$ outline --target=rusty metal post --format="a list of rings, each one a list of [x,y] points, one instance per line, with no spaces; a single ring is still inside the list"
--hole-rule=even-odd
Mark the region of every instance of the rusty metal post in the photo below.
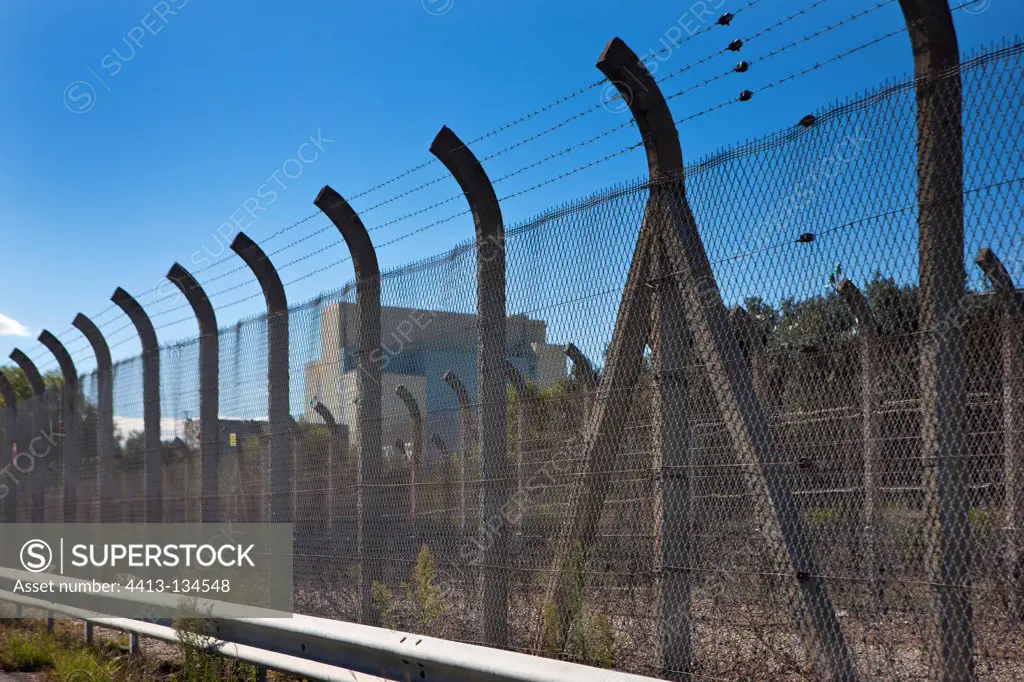
[[[984,247],[974,260],[987,276],[1002,304],[1001,344],[1003,407],[1004,500],[1006,590],[1008,612],[1012,625],[1019,629],[1024,625],[1024,535],[1024,363],[1024,294],[1018,292],[1009,274],[995,253]]]
[[[356,280],[357,326],[356,371],[357,407],[356,436],[358,444],[357,470],[358,486],[357,510],[361,616],[363,624],[377,624],[381,617],[371,600],[372,583],[381,575],[381,557],[385,556],[386,537],[385,525],[387,521],[382,487],[384,472],[382,438],[382,378],[380,272],[373,244],[364,225],[347,201],[329,186],[324,187],[313,202],[337,227],[351,253]]]
[[[178,263],[174,263],[167,274],[167,279],[175,284],[189,303],[197,319],[199,330],[199,392],[200,454],[201,462],[200,517],[203,523],[217,523],[220,519],[220,487],[219,482],[220,456],[219,417],[219,336],[215,312],[208,297],[196,279]]]
[[[63,523],[76,523],[78,519],[78,490],[82,461],[82,428],[80,411],[78,375],[75,365],[63,344],[49,331],[43,330],[37,339],[56,357],[62,373],[63,383],[61,392],[62,398],[62,420],[64,435],[61,457],[63,477]]]
[[[425,459],[425,429],[423,415],[414,397],[403,384],[396,387],[396,394],[406,407],[412,422],[413,432],[413,451],[410,457],[410,479],[410,516],[414,525],[416,524],[418,508],[417,503],[419,495],[418,487],[420,475]]]
[[[3,453],[0,457],[0,468],[5,468],[14,465],[13,459],[15,454],[20,446],[17,424],[18,410],[16,395],[6,376],[0,371],[0,396],[4,399],[5,411],[4,434],[0,441],[0,447]],[[18,482],[13,487],[5,483],[0,483],[0,489],[4,489],[4,494],[0,501],[2,508],[0,512],[0,518],[5,523],[16,523],[17,517]]]
[[[483,642],[491,646],[504,646],[507,640],[508,614],[508,577],[502,568],[508,559],[507,536],[503,516],[508,503],[507,464],[507,407],[504,375],[506,355],[506,266],[504,224],[499,203],[489,178],[472,151],[448,127],[442,127],[430,146],[431,153],[442,162],[458,183],[468,202],[474,221],[477,246],[477,390],[480,445],[480,529],[482,546],[483,616],[482,632]]]
[[[268,498],[263,504],[271,523],[291,523],[294,515],[294,454],[291,448],[291,423],[289,396],[289,315],[285,291],[276,269],[260,247],[241,231],[233,241],[230,248],[240,256],[258,280],[264,295],[267,309],[269,445],[267,459],[262,468],[265,475],[265,492]]]
[[[32,399],[35,404],[32,410],[31,420],[32,424],[32,434],[26,434],[31,438],[38,434],[41,429],[48,428],[51,436],[58,435],[49,423],[49,411],[47,403],[47,394],[43,378],[35,365],[27,355],[19,349],[15,348],[9,356],[19,367],[24,373],[32,391]],[[43,523],[45,519],[44,492],[48,483],[50,466],[48,462],[43,462],[39,467],[39,471],[33,475],[31,490],[32,504],[30,516],[31,523]]]
[[[932,667],[938,680],[962,680],[975,678],[973,651],[973,616],[970,591],[971,560],[967,460],[960,456],[965,447],[966,367],[964,330],[955,316],[965,295],[961,89],[957,38],[947,0],[900,0],[914,57],[916,89],[919,308],[922,441],[928,544],[929,579],[935,590],[934,629],[938,639],[932,648]]]
[[[124,289],[118,288],[110,298],[130,319],[140,338],[142,350],[143,395],[143,417],[145,460],[145,518],[147,523],[161,523],[163,519],[163,494],[162,485],[163,463],[161,433],[160,372],[160,352],[156,334],[149,317],[140,304]]]
[[[511,520],[517,536],[520,536],[524,512],[524,474],[528,450],[530,446],[530,432],[536,422],[534,401],[521,374],[512,363],[506,361],[506,378],[513,387],[516,393],[516,429],[515,452],[516,485],[515,496],[516,503],[508,511],[513,516],[506,515],[506,520]]]
[[[466,388],[460,377],[452,371],[447,371],[443,377],[444,382],[449,386],[456,395],[459,405],[461,442],[461,450],[459,458],[459,513],[457,519],[457,527],[464,532],[468,527],[468,506],[467,479],[471,470],[477,461],[479,449],[477,426],[473,413],[472,405]]]
[[[874,318],[867,300],[859,289],[849,279],[843,279],[837,286],[838,293],[857,321],[860,356],[861,404],[861,432],[863,465],[861,507],[861,526],[858,535],[863,541],[860,548],[864,566],[862,574],[867,576],[880,605],[884,594],[883,574],[886,566],[878,562],[878,539],[881,531],[882,511],[879,505],[878,495],[881,488],[879,467],[881,462],[880,450],[881,446],[878,407],[879,374],[878,369],[878,335]]]
[[[113,396],[112,361],[109,347],[99,328],[87,317],[79,313],[71,323],[86,337],[92,348],[96,359],[97,385],[97,471],[100,519],[101,524],[116,522],[114,500],[115,477],[113,460],[115,449],[113,410]]]
[[[854,679],[856,671],[831,599],[814,557],[802,514],[791,490],[792,464],[781,456],[731,326],[685,193],[681,147],[672,115],[654,79],[634,53],[619,39],[613,39],[606,47],[597,65],[628,103],[644,142],[652,185],[648,219],[653,219],[669,271],[660,277],[676,287],[685,307],[687,326],[692,332],[696,349],[709,370],[710,382],[755,503],[758,525],[761,529],[776,571],[790,577],[785,582],[790,609],[804,648],[819,677],[841,680]],[[673,446],[672,460],[685,457],[673,444],[662,442],[662,447]]]

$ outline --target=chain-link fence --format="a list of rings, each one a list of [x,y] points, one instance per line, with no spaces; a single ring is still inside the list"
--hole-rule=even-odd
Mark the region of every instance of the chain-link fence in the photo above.
[[[505,399],[491,404],[479,400],[478,345],[494,331],[477,319],[477,244],[470,240],[442,255],[381,274],[379,376],[363,374],[356,283],[288,309],[287,420],[270,417],[268,318],[248,319],[220,330],[216,437],[200,422],[199,339],[160,349],[160,452],[148,454],[144,436],[143,357],[116,363],[112,374],[115,444],[99,453],[99,376],[82,377],[77,443],[56,437],[52,454],[32,456],[31,485],[11,484],[5,520],[61,520],[63,456],[80,452],[77,519],[99,522],[103,504],[113,520],[146,522],[149,489],[163,521],[200,521],[204,504],[216,499],[222,521],[279,521],[279,462],[295,464],[287,517],[294,521],[295,607],[300,613],[375,624],[677,679],[803,679],[853,668],[864,678],[931,679],[950,638],[964,637],[979,678],[1024,678],[1022,563],[1024,496],[1024,316],[1013,283],[1024,280],[1021,44],[987,51],[932,85],[940,88],[963,82],[963,190],[941,212],[963,211],[965,273],[938,272],[964,288],[948,315],[925,317],[918,262],[918,193],[915,82],[899,83],[805,119],[793,128],[692,163],[685,170],[685,203],[678,177],[626,183],[506,229]],[[50,429],[65,433],[59,392],[50,391],[0,416],[22,444]],[[921,383],[937,346],[952,338],[962,345],[962,362],[947,379],[961,384],[940,420]],[[357,419],[361,386],[372,379],[381,395],[378,425]],[[504,451],[487,450],[480,416],[505,414]],[[699,258],[679,244],[691,221],[699,229],[713,281],[701,277]],[[203,443],[217,453],[215,478],[203,478]],[[503,641],[483,634],[498,608]],[[160,486],[146,480],[147,462],[159,462]],[[362,447],[379,428],[379,453]],[[964,568],[960,582],[948,582],[953,564]]]

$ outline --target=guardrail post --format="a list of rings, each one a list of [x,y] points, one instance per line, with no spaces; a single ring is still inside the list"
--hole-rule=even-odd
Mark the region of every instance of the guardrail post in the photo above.
[[[425,460],[425,430],[423,417],[419,407],[414,397],[403,384],[396,387],[396,394],[406,407],[412,422],[413,434],[412,452],[410,458],[410,476],[409,480],[410,490],[410,516],[414,527],[417,522],[418,504],[418,490],[419,480]]]
[[[534,401],[522,376],[516,367],[510,362],[506,361],[506,376],[508,381],[513,387],[516,393],[516,428],[515,451],[516,486],[515,497],[516,503],[508,510],[511,515],[511,519],[506,513],[506,520],[510,520],[518,538],[521,531],[525,512],[524,485],[524,471],[526,464],[526,458],[531,436],[530,432],[536,421],[534,405]]]
[[[76,523],[78,519],[78,487],[82,462],[82,426],[79,408],[78,374],[72,359],[61,342],[49,331],[43,330],[38,337],[40,342],[56,357],[61,370],[63,379],[62,392],[62,420],[65,433],[61,455],[63,475],[63,523]]]
[[[919,310],[922,431],[929,579],[935,590],[934,630],[938,637],[932,652],[932,667],[939,680],[962,680],[975,678],[973,651],[973,616],[970,591],[971,555],[967,472],[968,460],[960,456],[966,445],[964,437],[964,412],[966,404],[966,367],[964,331],[956,316],[964,296],[963,168],[960,73],[943,73],[959,65],[959,46],[947,0],[900,0],[913,51],[916,89]]]
[[[33,394],[32,398],[35,403],[31,416],[33,437],[40,429],[49,427],[49,412],[45,384],[43,378],[35,365],[27,355],[19,349],[15,348],[9,356],[19,367],[25,375]],[[32,504],[30,518],[31,523],[43,523],[45,518],[44,493],[49,479],[49,463],[45,462],[40,465],[38,473],[33,476],[32,495]]]
[[[1001,355],[1002,364],[1004,481],[1005,555],[1006,590],[1008,614],[1013,627],[1020,628],[1024,622],[1024,549],[1020,546],[1024,534],[1024,364],[1024,294],[1018,292],[1011,277],[995,253],[987,248],[982,248],[974,260],[987,276],[1002,304]]]
[[[143,396],[143,418],[145,461],[144,465],[145,477],[145,523],[161,523],[163,519],[163,460],[161,434],[160,371],[160,352],[156,334],[149,317],[139,303],[124,289],[118,287],[110,299],[129,317],[139,336],[142,350]]]
[[[879,388],[878,357],[878,335],[874,318],[867,300],[859,289],[849,279],[844,279],[836,286],[839,296],[849,308],[857,321],[861,366],[860,370],[861,386],[861,435],[863,455],[861,526],[858,536],[864,538],[860,550],[865,568],[863,572],[881,604],[884,594],[884,585],[880,581],[886,567],[877,560],[877,546],[882,517],[878,496],[881,485],[879,467],[881,462],[880,451],[881,446],[877,396]]]
[[[488,176],[471,150],[448,127],[442,127],[429,148],[431,153],[442,162],[457,181],[468,202],[474,221],[477,246],[477,391],[480,446],[480,516],[479,531],[482,543],[483,619],[482,635],[484,644],[504,647],[507,637],[509,577],[502,568],[508,558],[507,537],[503,516],[508,503],[508,487],[505,478],[508,467],[506,447],[507,429],[507,406],[504,376],[506,353],[506,268],[504,226],[500,206]]]
[[[452,371],[447,371],[443,377],[444,382],[449,386],[456,395],[459,405],[461,444],[461,450],[459,458],[459,514],[457,518],[457,527],[464,532],[468,527],[468,506],[467,479],[472,466],[477,463],[479,450],[477,426],[473,413],[472,405],[466,388],[460,377]]]
[[[652,187],[646,219],[652,219],[667,260],[665,278],[676,283],[684,304],[688,329],[692,331],[696,348],[708,369],[711,386],[742,467],[754,504],[756,517],[777,570],[791,577],[785,583],[791,613],[806,652],[819,677],[843,680],[855,678],[855,668],[827,589],[817,567],[802,515],[790,488],[792,465],[782,459],[734,334],[685,193],[681,147],[672,115],[655,81],[638,57],[618,38],[608,43],[597,65],[626,101],[644,141]]]
[[[4,399],[5,411],[4,437],[0,440],[0,447],[4,453],[0,459],[0,465],[4,468],[14,465],[14,455],[20,446],[17,426],[18,412],[16,396],[14,391],[6,376],[0,371],[0,395]],[[2,505],[2,519],[4,523],[17,523],[17,514],[18,484],[13,486],[7,485],[7,491],[0,501]]]
[[[180,264],[174,263],[167,274],[167,279],[175,284],[189,303],[197,319],[199,330],[199,401],[200,449],[201,467],[200,516],[203,523],[217,523],[220,519],[220,480],[219,391],[219,333],[215,312],[208,297],[196,279]]]
[[[112,360],[108,344],[97,326],[87,317],[79,313],[71,323],[86,337],[92,348],[97,361],[97,471],[100,523],[111,523],[116,520],[114,501],[115,475],[113,461],[115,447],[113,409]]]
[[[382,377],[380,273],[375,251],[365,226],[345,199],[329,186],[324,187],[313,202],[337,227],[351,253],[356,280],[356,295],[357,313],[356,386],[358,399],[355,437],[358,443],[357,471],[358,485],[357,503],[361,617],[364,624],[376,624],[381,617],[371,600],[371,586],[382,574],[381,557],[385,556],[385,513],[382,486],[383,479],[382,415]]]
[[[267,308],[269,446],[267,460],[262,468],[265,474],[265,492],[269,499],[263,501],[264,508],[269,510],[269,523],[292,523],[294,511],[294,454],[291,448],[291,423],[289,397],[289,316],[285,291],[276,269],[260,247],[242,232],[238,232],[230,247],[246,264],[256,277],[263,292]]]

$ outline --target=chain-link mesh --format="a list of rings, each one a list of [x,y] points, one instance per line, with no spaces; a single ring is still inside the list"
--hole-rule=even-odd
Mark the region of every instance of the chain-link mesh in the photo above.
[[[269,418],[267,318],[247,319],[219,332],[218,489],[201,489],[199,340],[161,349],[161,514],[165,521],[200,521],[204,502],[216,498],[222,521],[269,521],[273,504],[273,448],[294,459],[294,608],[304,614],[359,621],[670,678],[800,679],[857,673],[864,678],[929,679],[966,642],[980,678],[1024,678],[1021,516],[1024,512],[1024,381],[1020,373],[1024,318],[1012,282],[1023,282],[1021,45],[989,51],[931,86],[963,88],[963,187],[954,197],[963,210],[965,272],[934,273],[964,286],[943,317],[923,317],[918,260],[919,201],[935,216],[958,208],[918,196],[915,83],[901,83],[806,119],[800,126],[688,165],[684,177],[625,183],[507,229],[506,396],[502,404],[481,404],[478,342],[494,331],[477,320],[476,242],[381,276],[381,323],[379,424],[356,418],[362,377],[356,283],[289,310],[289,420]],[[114,520],[146,521],[142,357],[113,367],[114,424],[118,434],[109,465],[101,469],[97,447],[98,376],[83,377],[79,520],[97,521],[108,503]],[[44,457],[45,489],[13,485],[16,520],[61,519],[60,457]],[[16,420],[2,412],[4,428],[24,441],[51,422],[63,433],[60,398],[49,391],[45,398],[20,402]],[[924,396],[926,362],[951,337],[960,394],[941,384]],[[505,452],[486,449],[480,414],[506,414]],[[982,246],[998,257],[1010,283],[986,274],[974,259]],[[936,424],[934,400],[959,395]],[[380,429],[380,453],[360,447]],[[687,238],[696,226],[707,262]],[[100,497],[102,476],[110,476],[111,500]],[[503,642],[484,635],[506,629]]]

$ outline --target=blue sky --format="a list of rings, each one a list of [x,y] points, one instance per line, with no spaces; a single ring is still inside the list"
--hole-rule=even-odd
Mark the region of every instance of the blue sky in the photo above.
[[[162,343],[195,334],[195,323],[160,282],[175,259],[194,271],[212,295],[222,325],[259,312],[263,305],[256,282],[225,246],[240,228],[259,242],[315,211],[311,201],[325,182],[350,198],[430,159],[427,148],[444,123],[468,141],[599,79],[594,63],[607,40],[618,35],[643,56],[697,30],[697,35],[663,52],[655,76],[663,78],[810,5],[808,12],[730,52],[709,58],[662,84],[667,95],[693,87],[670,102],[677,120],[897,29],[903,24],[896,1],[761,64],[757,57],[880,3],[868,0],[762,0],[738,13],[731,26],[708,28],[700,6],[734,12],[748,0],[667,1],[405,0],[374,2],[215,3],[186,0],[71,3],[7,0],[0,6],[0,85],[6,101],[0,109],[0,235],[5,285],[0,300],[0,359],[18,345],[47,367],[56,365],[34,337],[44,328],[58,333],[85,371],[94,363],[82,337],[68,326],[78,311],[95,317],[120,358],[138,353],[138,342],[121,311],[109,310],[109,297],[118,285],[136,295],[154,318]],[[908,40],[900,34],[744,102],[681,124],[684,153],[690,161],[722,147],[791,125],[806,113],[905,74],[912,68]],[[278,266],[313,253],[281,270],[292,303],[340,286],[352,275],[341,240],[319,215],[266,243]],[[352,201],[367,224],[379,245],[465,208],[460,200],[423,210],[458,191],[450,177],[369,210],[377,204],[444,174],[435,164]],[[643,174],[643,156],[635,151],[502,203],[509,224],[581,195]],[[494,179],[623,123],[624,115],[611,106],[598,109],[484,164]],[[963,52],[1013,35],[1024,23],[1024,4],[1016,0],[981,0],[955,15]],[[499,184],[498,196],[519,191],[636,142],[639,134],[628,126]],[[488,156],[601,103],[602,88],[596,86],[472,147],[479,157]],[[382,267],[393,267],[446,250],[472,233],[472,224],[465,215],[379,249]],[[696,83],[729,70],[739,58],[752,61],[751,69],[701,88]]]

